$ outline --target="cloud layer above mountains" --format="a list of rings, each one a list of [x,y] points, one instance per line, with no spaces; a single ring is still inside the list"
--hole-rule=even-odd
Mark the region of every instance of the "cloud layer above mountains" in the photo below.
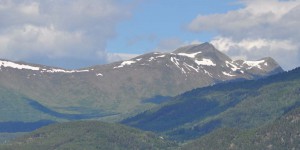
[[[187,13],[186,18],[192,18],[185,22],[175,17],[181,13],[176,9],[164,9],[169,6],[169,1],[164,1],[165,5],[161,6],[161,1],[154,1],[155,5],[147,5],[147,11],[139,4],[148,4],[143,0],[23,0],[0,0],[0,54],[1,58],[24,61],[71,68],[76,68],[115,61],[124,58],[130,58],[137,55],[129,54],[131,50],[121,45],[124,40],[129,40],[128,44],[134,47],[139,40],[144,41],[138,47],[144,49],[153,49],[163,51],[170,51],[180,46],[192,43],[199,43],[198,39],[192,39],[198,36],[204,36],[210,33],[208,38],[211,38],[211,34],[216,36],[210,40],[216,47],[230,56],[237,59],[241,58],[246,59],[255,60],[265,56],[269,56],[274,58],[286,69],[291,69],[299,66],[300,62],[300,32],[299,28],[300,24],[300,0],[228,0],[224,3],[234,2],[240,7],[235,7],[225,11],[209,10],[206,14],[197,7],[192,10],[193,14]],[[148,34],[152,36],[138,36],[145,31],[157,29],[151,25],[150,17],[155,17],[151,20],[161,21],[159,25],[161,31],[155,31],[161,32],[158,36],[153,33]],[[191,5],[195,5],[194,3],[205,5],[206,1],[187,1],[183,10],[186,11],[192,9]],[[166,10],[175,11],[169,14],[175,15],[170,19],[166,19],[167,15],[158,15],[152,12],[156,9],[162,9],[156,12],[164,13]],[[164,24],[165,19],[169,22],[174,22],[171,25],[186,25],[188,31],[170,27],[171,24]],[[115,45],[120,45],[117,50],[113,53],[108,52],[107,49],[112,42]],[[181,7],[182,1],[178,2],[170,0],[172,7]],[[130,27],[121,28],[124,21],[131,22]],[[124,32],[119,32],[128,29],[136,31],[138,33]],[[193,16],[199,12],[203,13],[193,19]],[[138,35],[133,39],[129,38],[135,35]],[[133,53],[138,53],[143,50],[138,50]],[[139,22],[146,22],[146,24],[139,24]]]
[[[0,55],[5,58],[15,60],[26,60],[30,59],[34,62],[39,61],[42,63],[56,65],[74,67],[86,66],[86,65],[103,63],[111,59],[111,56],[116,59],[117,55],[112,55],[107,53],[105,48],[108,40],[115,36],[116,32],[116,26],[123,20],[130,17],[130,6],[113,0],[26,0],[0,0]]]
[[[199,15],[188,25],[188,29],[193,32],[200,32],[209,31],[217,33],[217,36],[211,42],[219,49],[236,58],[257,59],[263,56],[270,56],[274,58],[286,69],[291,69],[299,66],[300,62],[300,29],[299,31],[300,22],[299,18],[300,14],[300,1],[298,0],[252,0],[242,0],[238,2],[243,5],[243,8],[225,13],[206,15]]]

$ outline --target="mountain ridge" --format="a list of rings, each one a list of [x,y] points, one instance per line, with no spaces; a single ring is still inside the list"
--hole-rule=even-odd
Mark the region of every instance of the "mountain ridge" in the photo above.
[[[249,63],[241,60],[241,64],[234,62],[227,56],[216,49],[210,43],[205,43],[200,45],[195,45],[178,49],[171,53],[164,53],[154,52],[138,56],[129,60],[107,64],[72,70],[40,65],[35,65],[27,63],[0,60],[0,86],[18,93],[24,98],[19,100],[24,101],[22,105],[26,104],[26,99],[32,100],[49,109],[62,114],[88,114],[96,112],[87,111],[87,108],[108,114],[120,114],[120,118],[129,113],[139,112],[157,105],[151,102],[145,103],[143,100],[158,96],[175,96],[186,91],[201,87],[212,85],[221,82],[239,79],[253,79],[271,75],[283,71],[281,67],[274,61],[267,60],[253,61]],[[45,115],[44,120],[50,119],[44,112],[39,113]],[[28,110],[32,110],[32,106],[28,104]],[[21,119],[11,121],[27,121]],[[21,110],[9,110],[19,112]]]

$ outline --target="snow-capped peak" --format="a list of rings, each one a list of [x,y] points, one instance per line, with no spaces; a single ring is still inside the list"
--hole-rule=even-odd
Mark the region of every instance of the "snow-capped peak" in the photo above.
[[[212,60],[208,59],[204,59],[206,58],[203,59],[199,61],[200,60],[195,60],[195,64],[196,63],[199,65],[212,66],[216,66],[216,65]]]

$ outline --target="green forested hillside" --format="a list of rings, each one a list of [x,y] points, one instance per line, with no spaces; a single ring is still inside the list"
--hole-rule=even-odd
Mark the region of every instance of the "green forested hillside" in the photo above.
[[[239,149],[248,150],[264,150],[268,149],[277,150],[282,150],[286,149],[291,150],[295,150],[300,149],[300,107],[296,108],[298,109],[293,110],[287,114],[273,122],[258,128],[248,130],[244,130],[225,128],[217,130],[210,134],[187,144],[182,147],[183,150],[197,150],[201,149],[206,150],[241,150]]]
[[[300,107],[296,107],[291,109],[282,116],[274,121],[253,129],[223,128],[218,129],[198,139],[179,144],[167,140],[162,137],[157,136],[152,133],[142,131],[121,125],[92,121],[87,121],[63,123],[56,124],[45,127],[26,135],[6,144],[0,145],[0,150],[11,150],[20,149],[24,150],[55,149],[72,149],[76,150],[87,149],[91,150],[96,149],[111,149],[109,150],[120,149],[128,150],[135,149],[160,149],[164,150],[168,149],[189,150],[262,150],[270,149],[275,150],[282,150],[287,149],[296,150],[300,148]]]
[[[0,122],[16,121],[20,121],[20,118],[22,118],[22,121],[29,122],[41,120],[46,119],[52,119],[54,118],[46,114],[41,113],[37,110],[31,107],[26,100],[25,96],[20,94],[17,92],[4,87],[0,86]]]
[[[300,68],[263,79],[251,81],[234,82],[217,85],[205,88],[196,89],[178,96],[161,106],[125,120],[122,123],[142,129],[163,133],[176,140],[190,140],[207,134],[220,128],[226,128],[249,129],[258,127],[268,123],[272,122],[283,115],[290,110],[300,105]]]
[[[177,146],[175,144],[151,133],[142,131],[121,125],[116,124],[112,124],[94,121],[83,121],[79,122],[60,123],[41,128],[33,132],[22,137],[18,138],[10,143],[0,146],[0,149],[9,150],[14,150],[18,149],[27,150],[58,149],[63,149],[82,150],[87,149],[85,150],[101,149],[105,150],[138,149],[164,149],[173,148]]]

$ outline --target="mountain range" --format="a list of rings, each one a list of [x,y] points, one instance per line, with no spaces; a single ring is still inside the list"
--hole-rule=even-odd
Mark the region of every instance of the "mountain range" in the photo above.
[[[21,62],[16,62],[5,60],[0,60],[0,89],[1,97],[0,122],[8,122],[15,121],[32,122],[44,120],[59,121],[63,121],[81,119],[93,119],[114,120],[127,117],[130,114],[141,112],[154,106],[166,100],[171,97],[195,88],[208,86],[227,81],[237,80],[256,79],[278,73],[283,71],[281,67],[271,58],[267,57],[256,61],[233,60],[219,51],[210,42],[198,45],[192,45],[179,48],[171,53],[150,53],[139,56],[129,60],[102,65],[94,66],[76,70],[69,70],[58,68]]]
[[[229,149],[299,149],[300,79],[300,68],[284,72],[278,64],[271,58],[265,58],[255,61],[232,60],[208,43],[193,45],[182,47],[171,53],[151,53],[139,56],[130,60],[75,70],[70,70],[5,60],[1,60],[0,83],[0,141],[6,144],[0,144],[0,149],[126,149]],[[105,123],[91,120],[115,121],[122,120],[118,123]]]
[[[300,67],[291,71],[285,72],[265,78],[254,80],[229,82],[192,90],[179,95],[141,114],[126,119],[121,123],[137,127],[144,130],[150,130],[156,132],[143,131],[122,125],[95,121],[75,121],[64,123],[58,123],[47,126],[13,140],[8,143],[0,145],[0,149],[96,149],[163,149],[196,150],[200,149],[207,150],[236,150],[240,149],[249,150],[255,149],[259,150],[270,149],[278,150],[289,149],[299,149],[300,109]]]

